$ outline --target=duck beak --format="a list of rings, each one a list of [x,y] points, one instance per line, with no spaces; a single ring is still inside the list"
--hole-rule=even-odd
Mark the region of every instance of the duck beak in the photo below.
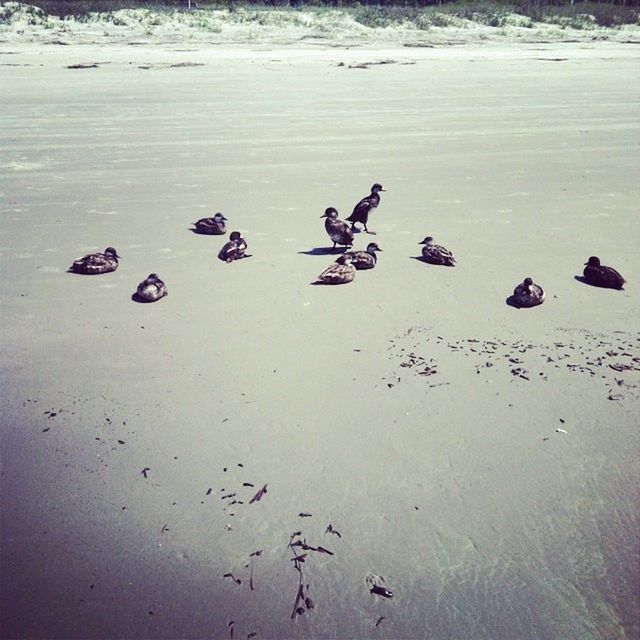
[[[379,189],[382,191],[386,191],[386,189],[384,188]]]

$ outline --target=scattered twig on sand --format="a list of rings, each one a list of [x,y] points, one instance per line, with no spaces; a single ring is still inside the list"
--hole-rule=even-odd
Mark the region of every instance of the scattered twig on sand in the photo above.
[[[232,579],[237,585],[241,585],[242,584],[242,580],[241,579],[236,577],[230,572],[223,574],[223,577]]]
[[[147,467],[146,467],[142,469],[141,474],[146,478],[148,477],[148,473],[151,469]]]
[[[252,504],[262,499],[263,495],[267,493],[267,484],[265,484],[251,499],[248,504]]]
[[[327,533],[331,533],[338,536],[340,538],[342,537],[340,532],[333,527],[331,523],[329,523],[325,531],[325,535]]]
[[[379,627],[382,622],[385,618],[385,616],[380,616],[377,620],[375,624],[376,627]]]
[[[320,546],[316,547],[307,544],[306,539],[300,538],[302,531],[296,531],[291,536],[288,545],[293,555],[291,559],[298,574],[298,587],[291,615],[291,620],[314,608],[315,604],[312,599],[308,596],[309,585],[305,583],[303,569],[308,553],[299,553],[298,548],[307,551],[318,552],[333,555],[333,552]]]
[[[304,512],[300,512],[298,515],[298,517],[304,518],[308,517],[312,517],[312,514],[310,513]]]

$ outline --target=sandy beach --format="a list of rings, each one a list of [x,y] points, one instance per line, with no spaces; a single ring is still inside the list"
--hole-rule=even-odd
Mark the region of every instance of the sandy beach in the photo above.
[[[377,638],[591,640],[638,638],[638,431],[640,370],[638,220],[640,57],[637,45],[613,42],[525,43],[423,47],[238,46],[0,43],[0,82],[3,86],[0,178],[2,297],[2,638]],[[356,249],[374,239],[383,250],[375,269],[338,288],[309,285],[335,259],[320,216],[331,205],[345,218],[376,181],[387,189],[369,221],[375,237],[357,234]],[[215,258],[225,238],[194,235],[189,224],[218,210],[246,237],[252,257],[227,265]],[[122,259],[116,272],[88,278],[64,272],[76,257],[114,245]],[[591,287],[576,279],[591,254],[621,271],[628,283],[622,292]],[[511,309],[504,300],[527,275],[545,288],[547,301],[535,309]],[[130,301],[137,283],[153,271],[167,283],[169,297],[148,306]],[[454,251],[456,268],[433,267],[417,259],[425,234]],[[372,583],[387,587],[393,598],[370,593]],[[313,604],[296,601],[300,584]]]

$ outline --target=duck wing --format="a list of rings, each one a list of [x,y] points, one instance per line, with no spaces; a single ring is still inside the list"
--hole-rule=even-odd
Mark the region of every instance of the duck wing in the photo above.
[[[371,209],[377,206],[377,201],[370,196],[367,196],[358,202],[354,208],[353,212],[347,219],[348,221],[355,222],[361,222],[366,219]]]

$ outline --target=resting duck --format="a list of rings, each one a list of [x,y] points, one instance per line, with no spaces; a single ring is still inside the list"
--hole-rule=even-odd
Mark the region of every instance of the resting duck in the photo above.
[[[167,289],[165,283],[154,273],[152,273],[143,281],[138,286],[136,292],[134,295],[137,300],[143,302],[154,302],[167,295]]]
[[[383,250],[375,243],[369,243],[365,251],[349,251],[342,255],[351,257],[352,263],[356,270],[363,270],[372,269],[376,266],[377,260],[376,252]]]
[[[433,237],[426,237],[423,241],[419,243],[425,245],[422,250],[423,259],[428,263],[432,264],[448,266],[455,266],[455,260],[453,255],[449,250],[442,246],[433,244]]]
[[[530,277],[526,277],[524,281],[515,288],[512,296],[506,301],[511,305],[519,308],[522,307],[531,307],[541,305],[545,298],[544,290],[538,285],[534,283]]]
[[[365,232],[373,234],[375,232],[370,232],[367,227],[367,224],[369,213],[379,205],[380,199],[379,191],[380,192],[385,190],[380,184],[376,183],[371,186],[371,193],[357,203],[351,215],[346,219],[352,223],[352,230],[357,222],[363,224]]]
[[[221,213],[216,213],[213,217],[203,218],[193,223],[196,232],[200,234],[211,235],[224,235],[226,232],[226,227],[225,223],[228,219]]]
[[[114,247],[107,247],[103,253],[98,253],[88,254],[74,261],[68,270],[71,272],[88,275],[93,275],[107,273],[117,270],[119,257]]]
[[[347,254],[339,257],[337,261],[324,270],[316,279],[316,283],[323,284],[330,284],[332,285],[350,283],[354,278],[356,273],[356,269],[352,262],[351,257]]]
[[[320,218],[326,218],[325,224],[325,228],[330,238],[333,242],[333,246],[332,249],[335,249],[337,244],[339,245],[350,246],[353,244],[353,232],[347,223],[338,219],[338,211],[332,207],[328,207]]]
[[[228,263],[230,263],[235,260],[245,258],[243,257],[248,257],[245,253],[247,248],[247,244],[239,231],[235,231],[230,233],[229,241],[223,246],[218,255],[219,259]]]
[[[611,267],[601,265],[599,257],[591,256],[588,261],[583,272],[585,280],[590,284],[596,286],[622,290],[625,281],[619,272]]]

